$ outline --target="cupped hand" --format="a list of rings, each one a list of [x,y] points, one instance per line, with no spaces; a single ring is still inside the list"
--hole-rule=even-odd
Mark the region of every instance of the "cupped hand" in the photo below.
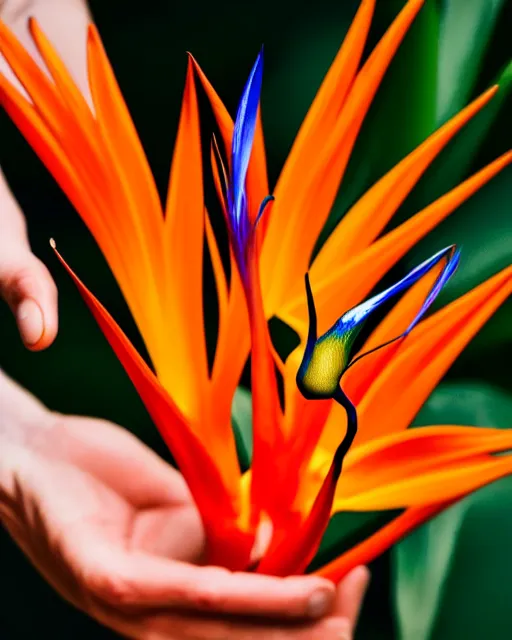
[[[126,637],[151,640],[234,639],[350,639],[368,579],[367,569],[357,568],[336,590],[330,582],[314,577],[293,577],[282,579],[246,573],[232,573],[220,568],[200,565],[205,546],[202,525],[181,475],[125,430],[101,420],[51,414],[16,387],[24,403],[24,421],[39,421],[37,429],[25,428],[23,438],[9,440],[2,456],[0,515],[9,532],[47,580],[70,602]],[[26,410],[28,402],[35,403],[31,411]]]

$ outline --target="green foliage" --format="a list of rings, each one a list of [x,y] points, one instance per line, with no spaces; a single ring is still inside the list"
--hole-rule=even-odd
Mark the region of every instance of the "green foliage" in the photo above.
[[[242,387],[238,387],[233,398],[232,411],[232,422],[240,465],[243,471],[249,468],[251,462],[253,445],[252,436],[252,397],[251,392]]]
[[[475,640],[485,637],[495,640],[512,636],[512,619],[510,615],[509,588],[512,559],[510,555],[510,537],[512,533],[512,512],[510,508],[512,477],[507,477],[471,495],[416,531],[394,549],[392,555],[394,563],[394,591],[400,640],[446,640],[456,638]],[[512,397],[488,385],[475,383],[443,384],[435,391],[417,418],[415,425],[438,424],[454,424],[510,428],[512,424]]]
[[[505,4],[505,0],[444,0],[441,18],[439,40],[439,78],[437,96],[437,118],[440,123],[445,121],[463,107],[469,99],[481,68],[482,62],[501,11]]]

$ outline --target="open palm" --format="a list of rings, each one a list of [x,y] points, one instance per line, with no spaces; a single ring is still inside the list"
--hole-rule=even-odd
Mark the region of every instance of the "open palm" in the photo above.
[[[158,639],[227,638],[339,638],[340,629],[348,629],[358,609],[358,596],[345,594],[336,614],[319,622],[306,621],[321,613],[307,608],[316,600],[333,598],[332,587],[323,580],[303,577],[281,579],[226,571],[221,568],[200,566],[205,544],[201,522],[182,477],[129,433],[105,421],[49,414],[52,419],[31,447],[9,444],[10,480],[0,497],[2,520],[13,537],[45,577],[65,598],[103,623],[128,637]],[[250,621],[246,616],[265,616],[267,623]]]

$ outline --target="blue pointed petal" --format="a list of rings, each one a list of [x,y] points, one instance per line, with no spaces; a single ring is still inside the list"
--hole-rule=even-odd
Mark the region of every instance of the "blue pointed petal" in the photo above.
[[[442,250],[415,268],[401,280],[387,289],[345,313],[328,332],[344,333],[352,330],[359,325],[374,311],[391,298],[414,284],[430,270],[443,259],[452,254],[447,263],[446,267],[440,275],[420,311],[408,329],[406,333],[412,329],[432,303],[442,287],[453,273],[459,260],[459,253],[453,245]]]
[[[245,182],[254,139],[262,82],[263,66],[263,49],[259,54],[248,78],[239,105],[234,127],[232,146],[232,169],[231,182],[232,194],[230,211],[234,228],[243,225],[242,218],[247,215],[245,208]]]
[[[412,322],[404,333],[405,336],[412,331],[412,330],[418,323],[439,294],[442,289],[455,272],[460,262],[460,250],[459,249],[452,251],[452,255],[449,257],[445,267],[439,275],[434,284],[420,310]]]
[[[452,245],[436,254],[414,269],[396,284],[347,312],[325,333],[317,340],[316,333],[316,316],[312,294],[308,278],[306,278],[306,286],[310,324],[308,338],[303,358],[297,374],[297,385],[306,398],[333,398],[337,392],[343,373],[358,360],[375,351],[407,335],[421,319],[443,287],[456,270],[461,253]],[[391,297],[410,287],[442,260],[446,260],[446,264],[436,279],[421,308],[405,332],[351,361],[350,354],[353,343],[365,319]]]

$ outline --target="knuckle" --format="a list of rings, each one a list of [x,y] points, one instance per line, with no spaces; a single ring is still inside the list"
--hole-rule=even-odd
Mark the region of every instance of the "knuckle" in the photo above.
[[[94,572],[83,576],[83,581],[86,588],[93,597],[114,606],[119,607],[136,603],[138,594],[135,588],[125,579],[121,576]]]
[[[217,610],[222,608],[225,599],[223,597],[219,592],[214,585],[203,585],[191,593],[191,605],[195,608],[208,611]]]
[[[24,297],[29,296],[36,291],[37,283],[37,275],[33,265],[26,265],[21,267],[6,268],[0,283],[1,290],[5,298],[12,304],[16,304]]]

